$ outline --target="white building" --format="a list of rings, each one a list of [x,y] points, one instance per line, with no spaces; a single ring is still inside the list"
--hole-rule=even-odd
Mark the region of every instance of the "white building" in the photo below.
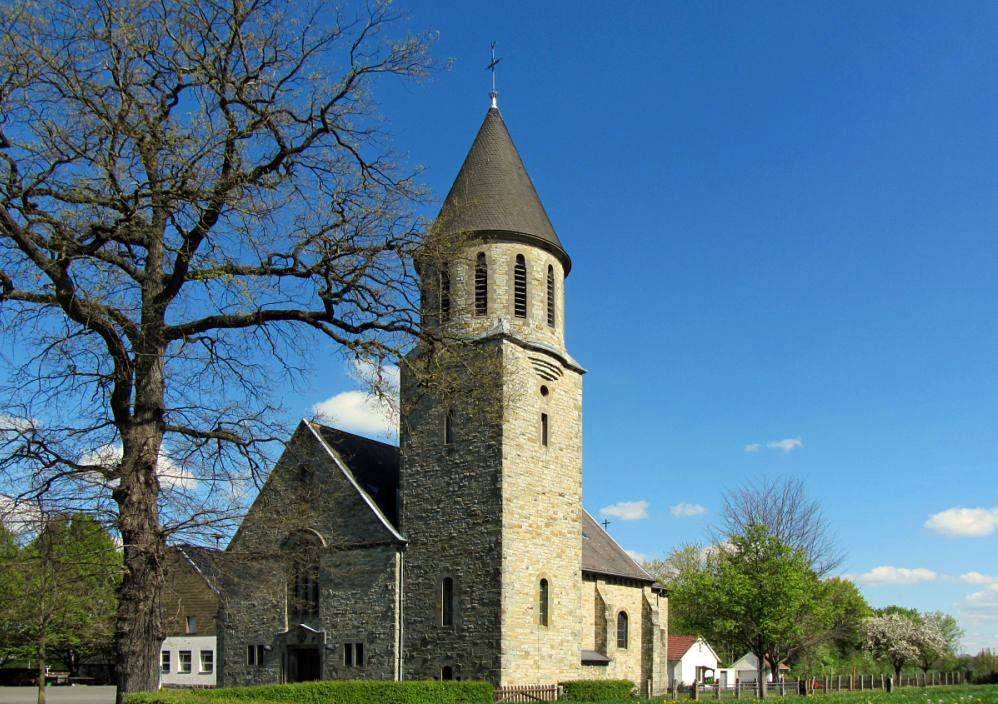
[[[186,635],[166,637],[161,647],[160,674],[160,687],[214,687],[216,683],[216,635]]]
[[[757,681],[758,673],[758,660],[754,654],[747,653],[731,665],[729,669],[734,671],[738,682],[745,683],[753,683]],[[764,671],[767,682],[773,682],[773,675],[768,666],[764,664]],[[790,668],[781,663],[779,668],[781,676]]]
[[[684,686],[689,686],[695,682],[702,683],[715,677],[719,658],[710,645],[702,637],[685,635],[670,635],[668,639],[668,679],[670,688],[675,683]]]

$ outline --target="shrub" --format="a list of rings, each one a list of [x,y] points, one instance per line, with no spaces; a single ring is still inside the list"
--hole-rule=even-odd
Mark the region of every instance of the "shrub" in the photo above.
[[[572,701],[602,701],[626,699],[630,698],[635,686],[630,680],[572,680],[558,683],[564,690],[564,699]]]
[[[130,695],[125,700],[126,704],[229,704],[233,702],[252,702],[256,704],[281,704],[285,702],[300,704],[492,704],[493,688],[489,683],[470,681],[414,681],[401,682],[387,681],[326,681],[264,686],[193,690],[166,690],[155,693],[142,693]]]

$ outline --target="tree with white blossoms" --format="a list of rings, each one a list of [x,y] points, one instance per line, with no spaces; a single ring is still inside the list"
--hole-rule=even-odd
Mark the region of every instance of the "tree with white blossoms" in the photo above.
[[[866,618],[863,623],[864,649],[877,657],[889,661],[894,669],[896,677],[900,677],[901,669],[905,664],[918,661],[922,653],[928,651],[943,652],[946,647],[946,640],[939,630],[934,624],[917,621],[898,613],[891,613],[886,615]]]

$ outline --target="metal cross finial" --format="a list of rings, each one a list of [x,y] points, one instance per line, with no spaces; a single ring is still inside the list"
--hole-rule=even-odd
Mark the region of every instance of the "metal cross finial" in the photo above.
[[[491,103],[491,108],[498,108],[497,99],[498,95],[496,90],[495,75],[497,64],[502,60],[496,58],[495,51],[496,41],[491,41],[491,62],[485,67],[492,72],[492,89],[490,93]]]
[[[605,519],[602,523],[603,527],[604,527],[604,531],[607,531],[608,527],[609,526],[611,522],[609,520]]]

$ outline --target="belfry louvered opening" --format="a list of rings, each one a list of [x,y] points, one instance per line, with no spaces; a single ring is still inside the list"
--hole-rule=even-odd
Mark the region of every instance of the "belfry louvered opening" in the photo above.
[[[524,255],[517,255],[514,268],[514,313],[515,317],[526,318],[527,314],[527,277]]]
[[[476,258],[474,287],[475,301],[475,315],[487,315],[488,286],[488,272],[485,252],[479,252]]]
[[[439,292],[440,318],[441,322],[448,322],[450,318],[451,308],[451,293],[449,272],[445,269],[440,272],[439,281]]]
[[[547,325],[551,327],[555,327],[555,286],[553,266],[549,265],[547,272]]]

